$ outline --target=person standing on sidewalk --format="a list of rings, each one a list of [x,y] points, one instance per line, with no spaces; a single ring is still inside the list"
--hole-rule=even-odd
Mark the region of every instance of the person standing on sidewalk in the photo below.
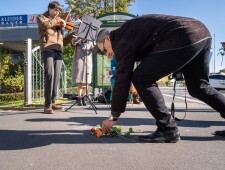
[[[94,45],[93,42],[85,40],[79,39],[80,38],[75,38],[72,40],[72,44],[74,48],[74,54],[72,66],[72,81],[76,83],[77,86],[78,98],[77,100],[78,106],[86,106],[86,97],[85,99],[86,93],[86,89],[91,82],[92,78],[92,66],[93,68],[92,54]]]
[[[121,27],[115,30],[104,29],[99,32],[97,39],[98,48],[108,56],[115,56],[117,63],[116,79],[113,92],[113,98],[111,106],[111,114],[109,118],[103,121],[102,127],[105,132],[110,132],[113,125],[115,125],[116,121],[125,110],[127,98],[130,86],[130,81],[134,84],[143,102],[148,110],[156,120],[157,130],[149,135],[139,137],[140,141],[157,143],[162,142],[177,142],[180,138],[180,134],[178,130],[176,122],[172,117],[166,105],[162,94],[158,87],[156,81],[163,77],[173,73],[182,72],[190,95],[204,102],[220,113],[221,117],[225,118],[225,96],[210,86],[208,77],[209,71],[209,54],[211,46],[211,36],[204,24],[197,20],[190,18],[177,16],[154,14],[140,16],[128,21]],[[135,61],[141,62],[133,71]]]
[[[110,63],[111,70],[112,74],[112,78],[111,76],[110,81],[112,88],[113,89],[115,83],[116,71],[117,63],[115,57],[112,57]],[[130,92],[128,93],[131,93],[133,102],[133,104],[141,104],[139,100],[139,97],[137,91],[132,83],[131,82],[130,88]],[[111,102],[112,98],[113,90],[112,92],[111,90],[110,100]],[[129,97],[128,98],[129,100]]]
[[[63,42],[62,27],[66,27],[66,22],[58,16],[59,14],[62,10],[62,6],[56,1],[51,1],[48,6],[48,10],[44,13],[40,15],[37,16],[38,29],[39,35],[39,42],[44,63],[45,85],[45,104],[44,113],[47,114],[52,114],[54,109],[55,110],[61,110],[64,108],[61,106],[57,106],[55,103],[56,98],[58,89],[58,84],[60,77],[62,62],[62,54]]]

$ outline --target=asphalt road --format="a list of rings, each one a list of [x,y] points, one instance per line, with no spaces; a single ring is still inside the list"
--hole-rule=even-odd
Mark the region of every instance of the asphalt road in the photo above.
[[[30,169],[45,170],[74,170],[96,170],[105,169],[109,170],[113,169],[124,170],[174,170],[197,170],[201,169],[208,170],[225,170],[225,137],[220,136],[216,136],[212,134],[215,130],[225,130],[225,121],[221,118],[219,114],[206,105],[189,96],[187,97],[188,109],[186,119],[178,123],[179,128],[181,135],[181,141],[175,144],[160,144],[142,143],[138,141],[137,136],[146,134],[156,129],[155,122],[153,118],[147,111],[143,105],[134,105],[128,104],[127,111],[123,113],[117,124],[122,126],[124,132],[131,126],[134,131],[131,138],[115,137],[112,138],[108,137],[99,138],[95,137],[90,134],[90,128],[99,125],[110,113],[109,106],[96,104],[99,113],[96,115],[92,108],[74,106],[67,112],[59,111],[51,115],[42,114],[43,110],[23,111],[6,111],[0,110],[0,170],[26,170]],[[185,105],[184,100],[184,90],[178,88],[175,102],[176,112],[176,116],[182,118],[184,114]],[[162,89],[166,102],[169,108],[172,98],[172,89]],[[69,108],[69,103],[63,106]]]

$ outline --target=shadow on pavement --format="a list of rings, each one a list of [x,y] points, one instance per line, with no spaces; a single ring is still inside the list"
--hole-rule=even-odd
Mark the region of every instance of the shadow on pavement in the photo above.
[[[75,123],[74,125],[78,126],[77,123],[80,125],[95,126],[100,124],[106,117],[71,117],[67,118],[43,118],[28,119],[25,121],[34,122],[68,122]],[[177,121],[178,127],[197,127],[204,128],[212,126],[225,126],[225,122],[221,117],[222,121],[214,121],[194,120],[190,120],[186,119],[182,121],[178,122]],[[117,121],[117,125],[130,126],[149,125],[155,125],[155,119],[149,118],[124,118],[122,117]],[[72,125],[74,124],[69,124]]]
[[[137,139],[137,135],[132,135],[132,139],[130,140],[119,137],[108,137],[98,138],[91,135],[89,130],[76,130],[83,126],[87,126],[84,128],[92,127],[100,124],[106,117],[101,117],[87,116],[85,117],[79,117],[57,118],[38,118],[28,119],[24,121],[35,123],[39,123],[60,122],[65,122],[67,126],[73,126],[73,128],[78,128],[75,130],[16,130],[0,130],[0,150],[17,150],[34,148],[46,146],[53,144],[114,144],[123,143],[127,144],[136,143],[140,143]],[[221,126],[225,127],[225,122],[222,118],[221,121],[213,121],[195,120],[191,120],[185,119],[184,121],[178,122],[178,127],[190,127],[207,128],[213,126]],[[155,128],[155,120],[149,116],[149,118],[126,118],[121,117],[117,123],[117,125],[130,126],[128,127],[143,125],[153,125]],[[182,136],[182,133],[180,138],[184,141],[215,141],[220,140],[224,141],[225,138],[220,136]],[[146,131],[140,131],[139,134],[146,134]],[[213,133],[209,131],[208,134]]]
[[[63,130],[41,131],[27,131],[5,130],[0,130],[0,150],[17,150],[28,149],[46,146],[53,144],[113,144],[124,143],[122,144],[140,143],[142,143],[138,141],[137,135],[132,135],[131,138],[113,137],[106,137],[98,138],[92,135],[91,135],[89,130]],[[211,141],[224,140],[225,138],[220,136],[204,137],[181,136],[181,140],[190,141]]]
[[[3,116],[10,116],[19,115],[32,114],[30,113],[34,114],[37,114],[42,113],[44,112],[27,112],[21,111],[13,112],[7,111],[5,112],[1,112],[0,117]]]
[[[116,137],[106,137],[98,138],[92,135],[91,135],[89,130],[66,130],[36,131],[26,131],[6,130],[0,130],[0,150],[16,150],[27,149],[45,146],[58,143],[63,144],[95,144],[93,143],[100,144],[104,144],[125,143],[137,143],[135,139],[134,141],[135,136],[132,136],[132,138]]]
[[[181,136],[181,140],[190,141],[218,141],[219,140],[224,141],[225,139],[224,137],[218,136],[210,136],[204,137],[200,136],[202,137],[190,136]]]

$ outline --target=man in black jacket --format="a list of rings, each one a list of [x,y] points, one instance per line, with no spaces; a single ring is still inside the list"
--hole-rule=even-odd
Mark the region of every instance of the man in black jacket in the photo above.
[[[211,36],[207,28],[200,22],[195,19],[175,16],[163,15],[146,15],[130,20],[118,29],[113,31],[106,29],[100,31],[97,38],[97,42],[98,48],[108,56],[115,56],[117,63],[116,82],[114,86],[114,90],[111,109],[111,114],[109,118],[103,121],[103,130],[109,132],[119,117],[125,110],[131,80],[136,88],[146,107],[156,120],[157,130],[149,135],[138,137],[145,142],[176,142],[181,138],[175,121],[171,116],[167,107],[166,107],[164,99],[157,85],[156,81],[163,77],[172,73],[181,72],[183,73],[188,90],[191,95],[203,101],[220,113],[223,118],[225,118],[225,97],[219,92],[210,86],[208,78],[209,68],[209,54],[211,46]],[[135,61],[141,62],[137,68],[133,71]]]

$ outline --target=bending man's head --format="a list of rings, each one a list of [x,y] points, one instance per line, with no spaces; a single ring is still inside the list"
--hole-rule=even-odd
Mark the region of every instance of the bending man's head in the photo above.
[[[110,39],[110,33],[111,29],[105,29],[101,30],[98,34],[96,42],[99,49],[110,58],[114,55],[114,51],[113,51]]]

